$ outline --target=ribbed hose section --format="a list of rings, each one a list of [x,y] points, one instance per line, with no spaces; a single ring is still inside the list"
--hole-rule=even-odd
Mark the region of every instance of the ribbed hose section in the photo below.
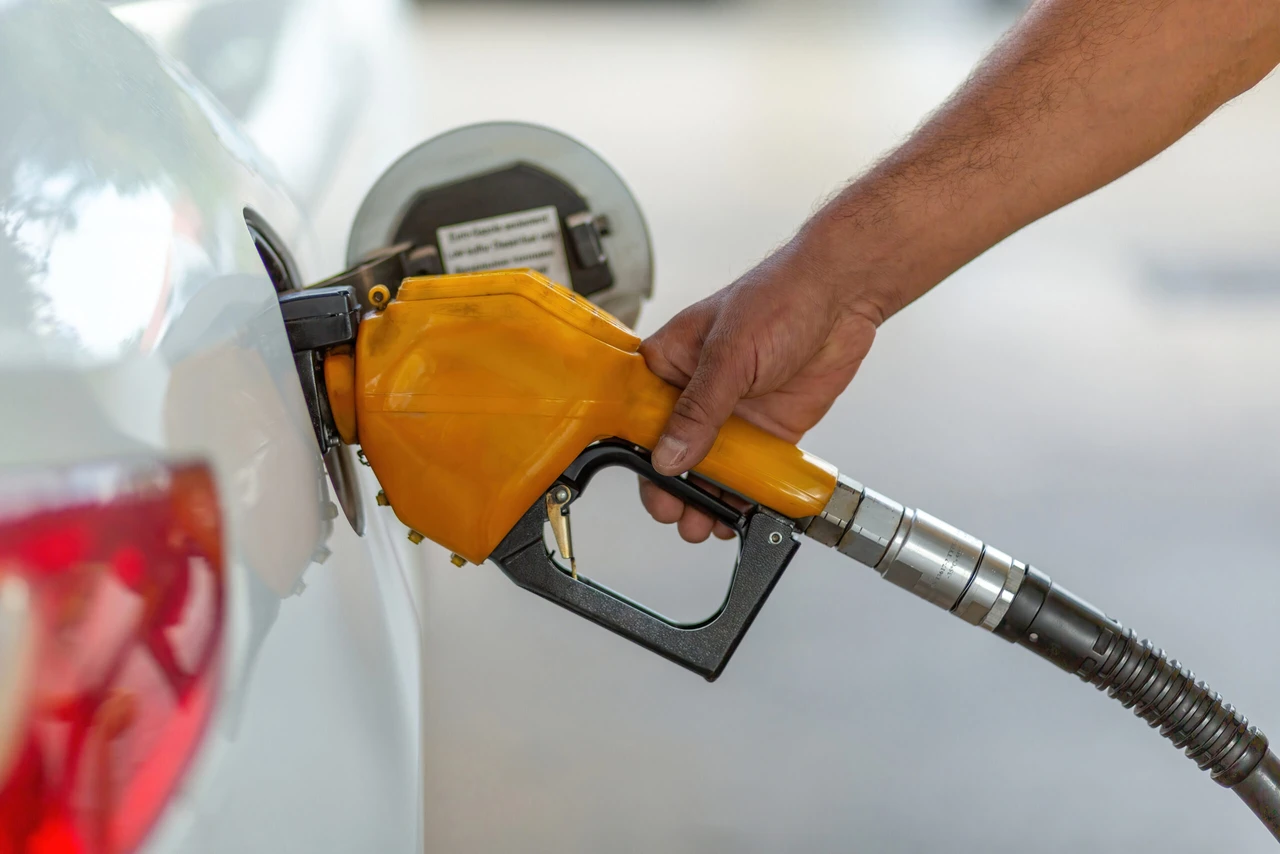
[[[1269,750],[1268,739],[1203,682],[1196,681],[1192,672],[1088,603],[1052,582],[1044,573],[1029,567],[1022,584],[995,633],[1028,649],[1104,691],[1140,716],[1223,786],[1234,790],[1280,841],[1280,762]]]
[[[1103,664],[1091,674],[1081,674],[1082,678],[1105,691],[1155,728],[1222,785],[1231,787],[1241,782],[1258,763],[1267,750],[1267,738],[1203,681],[1196,681],[1193,673],[1146,640],[1139,640],[1131,628],[1118,635],[1111,634],[1111,644],[1101,652]]]

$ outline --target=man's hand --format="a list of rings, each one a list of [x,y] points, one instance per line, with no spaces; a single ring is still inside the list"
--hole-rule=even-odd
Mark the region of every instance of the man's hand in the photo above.
[[[719,427],[733,411],[782,437],[795,441],[823,415],[853,376],[868,351],[878,324],[1017,229],[1121,176],[1169,146],[1227,101],[1254,85],[1280,63],[1280,0],[1037,0],[953,96],[902,144],[829,202],[787,247],[719,293],[680,314],[644,344],[641,351],[653,372],[686,389],[654,454],[655,468],[672,475],[693,468],[707,452]],[[705,540],[712,522],[649,484],[641,488],[646,508],[661,522],[677,522],[688,541]]]
[[[649,368],[665,380],[684,389],[652,458],[656,469],[665,474],[679,474],[695,466],[710,450],[719,428],[733,413],[794,443],[823,416],[852,379],[871,346],[881,313],[872,302],[840,281],[824,277],[822,267],[808,256],[799,239],[724,289],[680,313],[641,346]],[[681,536],[692,542],[705,541],[712,532],[725,539],[734,535],[727,527],[690,508],[649,482],[641,480],[641,497],[646,508],[660,523],[678,523]]]

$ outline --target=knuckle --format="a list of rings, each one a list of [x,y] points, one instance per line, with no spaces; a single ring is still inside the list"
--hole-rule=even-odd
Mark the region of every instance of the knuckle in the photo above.
[[[711,410],[701,398],[690,394],[680,395],[671,411],[674,416],[699,425],[711,425],[713,421]]]
[[[740,395],[745,394],[752,384],[757,371],[758,353],[756,337],[734,326],[718,330],[714,338],[709,340],[703,351],[701,359],[701,375],[717,390],[731,390]]]
[[[739,359],[739,355],[741,348],[740,337],[732,324],[718,325],[716,329],[703,345],[701,360],[706,369],[713,373],[722,373],[730,371]]]

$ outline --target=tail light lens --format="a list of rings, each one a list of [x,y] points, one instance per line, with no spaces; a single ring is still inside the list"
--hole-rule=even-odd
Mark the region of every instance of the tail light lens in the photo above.
[[[199,740],[217,688],[224,608],[220,525],[214,480],[201,464],[164,465],[149,463],[81,466],[60,471],[0,476],[0,644],[0,786],[0,854],[113,854],[130,851],[140,843],[179,780]]]

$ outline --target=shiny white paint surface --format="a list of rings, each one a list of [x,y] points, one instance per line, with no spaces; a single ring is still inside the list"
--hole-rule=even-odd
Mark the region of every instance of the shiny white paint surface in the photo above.
[[[16,0],[0,7],[0,351],[0,469],[136,454],[203,457],[216,471],[228,533],[230,606],[223,696],[195,764],[148,846],[158,852],[417,850],[420,833],[416,624],[401,569],[378,522],[365,542],[336,524],[272,288],[244,225],[243,208],[253,207],[283,239],[305,281],[325,275],[314,240],[288,193],[215,100],[96,2]],[[333,552],[323,566],[311,561],[324,547]]]
[[[357,127],[353,120],[374,85],[379,52],[394,45],[397,4],[383,0],[355,3],[343,0],[123,0],[110,4],[114,15],[151,40],[166,55],[180,62],[230,113],[258,149],[271,161],[294,196],[306,209],[332,187],[334,166],[340,162]]]

